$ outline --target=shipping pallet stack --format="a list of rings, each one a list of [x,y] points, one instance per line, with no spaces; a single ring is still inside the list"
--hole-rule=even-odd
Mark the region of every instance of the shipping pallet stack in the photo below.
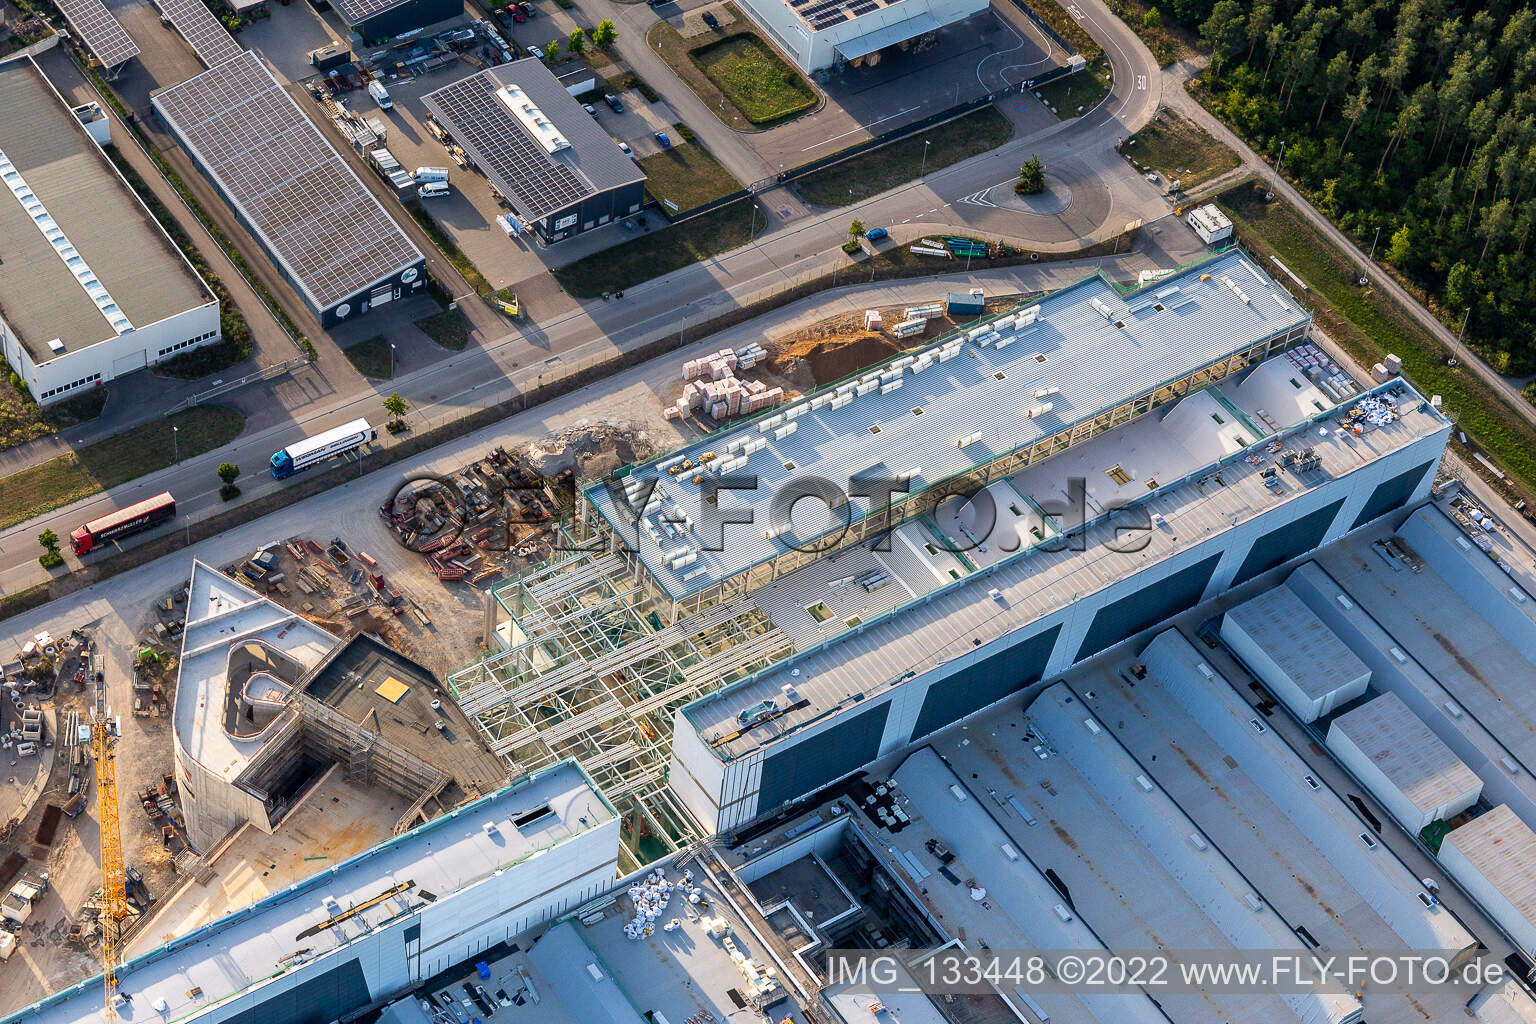
[[[762,382],[738,377],[737,372],[753,368],[767,356],[766,350],[760,344],[754,343],[740,349],[725,349],[685,363],[683,376],[685,383],[682,395],[675,404],[662,410],[667,419],[682,419],[699,410],[718,421],[761,412],[783,400],[783,389],[778,387],[770,388]]]

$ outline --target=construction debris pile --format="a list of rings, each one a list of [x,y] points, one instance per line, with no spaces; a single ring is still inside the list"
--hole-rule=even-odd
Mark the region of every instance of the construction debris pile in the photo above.
[[[561,507],[549,483],[521,457],[498,446],[451,477],[414,482],[380,506],[380,514],[389,522],[407,548],[426,555],[429,566],[440,581],[466,580],[477,585],[501,575],[507,566],[507,555],[522,559],[534,558],[558,519]]]
[[[431,621],[415,602],[409,600],[399,588],[387,582],[376,559],[361,550],[353,552],[343,540],[335,538],[325,547],[313,540],[295,537],[283,542],[282,547],[295,561],[294,585],[307,596],[330,596],[335,585],[342,585],[341,614],[352,620],[375,608],[381,608],[395,617],[408,611],[424,626]],[[283,595],[289,593],[284,574],[279,569],[274,545],[261,550],[236,571],[250,580],[260,580]],[[306,604],[305,611],[311,611],[313,606]]]
[[[635,908],[635,916],[625,926],[625,935],[634,941],[654,934],[656,921],[668,905],[674,893],[694,905],[707,904],[703,891],[692,883],[693,875],[692,870],[685,870],[677,883],[666,879],[664,868],[657,868],[645,876],[643,880],[627,889]],[[663,927],[668,931],[675,930],[678,923],[674,920]]]
[[[754,343],[738,350],[727,348],[703,357],[687,361],[684,366],[685,388],[677,403],[663,410],[666,419],[680,419],[700,410],[718,421],[754,414],[783,401],[784,393],[781,387],[769,387],[761,381],[743,379],[736,376],[737,371],[751,369],[768,356],[762,345]]]

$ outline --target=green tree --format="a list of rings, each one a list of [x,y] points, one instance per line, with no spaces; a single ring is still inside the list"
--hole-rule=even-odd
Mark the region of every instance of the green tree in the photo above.
[[[241,474],[238,465],[228,462],[223,462],[217,467],[216,474],[225,486],[232,486]]]
[[[1028,195],[1039,194],[1045,190],[1044,173],[1044,166],[1036,155],[1032,155],[1029,161],[1021,166],[1018,180],[1015,186],[1015,193]]]
[[[1463,261],[1458,261],[1450,270],[1447,275],[1445,290],[1446,301],[1453,310],[1463,309],[1473,304],[1477,284],[1471,268]]]
[[[612,19],[602,19],[591,34],[592,43],[602,49],[607,49],[612,47],[616,41],[618,33]]]
[[[1151,29],[1156,29],[1160,27],[1162,22],[1162,17],[1158,8],[1154,6],[1148,9],[1142,16],[1142,23],[1144,28]]]
[[[566,45],[567,52],[574,56],[579,57],[583,55],[586,49],[587,39],[585,30],[578,28],[570,33]]]
[[[860,219],[853,219],[849,225],[848,232],[850,239],[856,240],[864,234],[865,230],[865,223]]]
[[[38,538],[40,544],[46,552],[57,553],[59,549],[60,540],[54,529],[48,528],[41,533]]]
[[[1200,29],[1201,42],[1212,51],[1211,65],[1213,74],[1219,77],[1220,69],[1229,59],[1237,54],[1246,40],[1246,18],[1241,4],[1236,0],[1220,0],[1212,9],[1211,13]]]
[[[1405,267],[1412,256],[1412,232],[1408,224],[1404,223],[1392,235],[1386,251],[1386,257],[1389,262],[1400,267]]]
[[[411,407],[396,391],[382,400],[383,407],[395,418],[403,418]]]
[[[561,43],[559,39],[553,39],[545,46],[545,57],[551,64],[557,60],[561,50]]]
[[[40,565],[47,570],[63,564],[63,557],[59,550],[59,536],[50,528],[43,531],[39,536],[39,542],[45,550],[38,560]]]

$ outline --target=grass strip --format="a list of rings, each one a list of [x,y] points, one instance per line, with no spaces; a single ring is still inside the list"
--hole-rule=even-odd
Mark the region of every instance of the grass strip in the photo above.
[[[184,460],[231,443],[244,428],[245,416],[234,408],[204,405],[147,423],[0,479],[0,530],[174,464],[176,453]]]

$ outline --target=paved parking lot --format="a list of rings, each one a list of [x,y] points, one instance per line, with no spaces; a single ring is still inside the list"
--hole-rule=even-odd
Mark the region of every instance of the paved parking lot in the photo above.
[[[731,132],[747,143],[773,172],[792,168],[983,95],[1004,91],[1065,61],[1066,54],[1008,0],[1002,0],[988,10],[938,31],[939,44],[924,53],[885,52],[877,66],[818,73],[813,79],[826,101],[811,114],[763,132],[736,133],[714,119],[710,125],[690,125],[708,142],[720,132]],[[717,0],[664,5],[657,12],[686,37],[697,31],[700,11],[722,9]],[[668,81],[651,83],[662,91],[689,87],[669,74]],[[734,31],[737,25],[725,25],[723,31]]]

